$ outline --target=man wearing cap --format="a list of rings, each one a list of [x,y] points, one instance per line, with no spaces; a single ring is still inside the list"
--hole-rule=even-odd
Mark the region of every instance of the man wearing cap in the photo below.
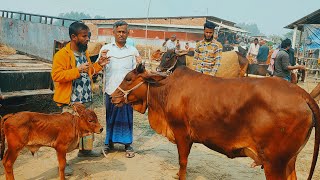
[[[221,43],[214,39],[214,29],[216,25],[213,23],[209,21],[207,21],[204,25],[204,39],[198,42],[196,45],[193,64],[195,68],[195,71],[214,76],[218,70],[220,63],[222,51],[222,47]]]
[[[173,34],[170,39],[170,40],[167,41],[166,46],[167,50],[174,50],[176,46],[175,42],[176,40],[176,36],[177,35]]]

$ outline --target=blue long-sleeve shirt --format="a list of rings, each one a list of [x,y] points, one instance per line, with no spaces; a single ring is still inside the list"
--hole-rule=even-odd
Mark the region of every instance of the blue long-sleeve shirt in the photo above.
[[[257,57],[257,60],[261,62],[266,62],[268,58],[269,51],[269,47],[265,45],[261,46],[260,46]]]

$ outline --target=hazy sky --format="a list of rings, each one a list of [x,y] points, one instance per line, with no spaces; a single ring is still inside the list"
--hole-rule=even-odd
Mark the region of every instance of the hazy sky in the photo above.
[[[97,15],[108,17],[146,17],[149,2],[150,2],[149,17],[193,16],[200,16],[204,15],[215,16],[220,18],[238,23],[256,23],[261,32],[267,35],[273,34],[277,34],[281,35],[287,32],[283,27],[315,11],[320,8],[320,0],[218,0],[133,0],[91,0],[87,1],[81,0],[0,0],[0,9],[6,10],[19,11],[37,14],[57,16],[60,13],[65,13],[73,11],[83,12],[93,17]]]

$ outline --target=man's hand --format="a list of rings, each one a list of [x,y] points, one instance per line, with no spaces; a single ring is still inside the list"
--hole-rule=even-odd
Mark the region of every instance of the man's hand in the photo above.
[[[98,64],[103,67],[104,66],[110,62],[109,57],[107,57],[107,52],[110,50],[103,50],[101,53],[101,55],[98,61]]]
[[[300,64],[298,69],[305,70],[307,68],[305,66],[301,65]]]
[[[136,58],[136,63],[138,64],[142,63],[142,57],[140,56],[135,56]]]
[[[87,73],[89,69],[89,63],[87,62],[82,64],[78,67],[79,73],[83,73],[83,72]]]

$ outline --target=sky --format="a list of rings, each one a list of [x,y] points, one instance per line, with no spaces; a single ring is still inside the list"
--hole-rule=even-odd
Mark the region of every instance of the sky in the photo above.
[[[0,10],[20,11],[28,13],[39,14],[44,15],[57,16],[61,13],[65,13],[73,11],[83,12],[93,17],[97,15],[104,16],[107,18],[144,17],[164,17],[187,16],[213,16],[237,23],[256,23],[260,31],[267,35],[275,34],[282,35],[289,31],[283,28],[287,25],[319,9],[320,9],[320,0],[232,0],[147,0],[88,0],[90,1],[79,0],[0,0]]]

